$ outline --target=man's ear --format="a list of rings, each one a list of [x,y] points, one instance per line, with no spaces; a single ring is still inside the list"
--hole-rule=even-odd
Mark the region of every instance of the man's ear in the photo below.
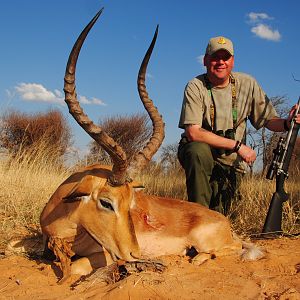
[[[87,175],[82,178],[80,182],[78,182],[70,192],[63,198],[64,202],[71,202],[80,201],[84,199],[88,201],[88,197],[90,197],[93,191],[98,188],[98,189],[101,188],[101,184],[103,187],[105,182],[106,181],[101,178],[94,176],[91,175]]]

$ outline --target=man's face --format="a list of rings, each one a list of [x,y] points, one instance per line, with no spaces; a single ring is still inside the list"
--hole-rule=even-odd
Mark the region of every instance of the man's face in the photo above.
[[[210,80],[213,82],[211,83],[217,83],[221,81],[225,81],[228,79],[231,72],[234,66],[234,57],[229,53],[225,50],[222,49],[217,51],[211,55],[205,55],[204,60],[204,65],[206,66],[208,75]]]

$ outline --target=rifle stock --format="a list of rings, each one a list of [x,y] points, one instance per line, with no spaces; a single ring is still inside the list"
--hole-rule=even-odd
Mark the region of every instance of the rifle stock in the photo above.
[[[282,233],[282,227],[281,229],[282,219],[282,206],[284,201],[288,200],[288,194],[284,191],[283,186],[277,191],[278,190],[276,190],[272,197],[267,215],[262,232],[265,233]],[[277,181],[280,179],[276,179]]]

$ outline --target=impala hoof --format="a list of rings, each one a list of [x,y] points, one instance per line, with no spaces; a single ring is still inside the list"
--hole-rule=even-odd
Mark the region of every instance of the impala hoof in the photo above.
[[[191,263],[194,265],[198,265],[198,266],[202,264],[213,257],[210,255],[212,254],[203,253],[196,255],[191,261]]]

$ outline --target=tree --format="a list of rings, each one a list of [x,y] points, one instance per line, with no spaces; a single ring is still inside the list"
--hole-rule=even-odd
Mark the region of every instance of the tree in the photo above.
[[[247,131],[247,141],[249,145],[252,149],[256,150],[258,158],[261,158],[262,164],[262,174],[264,174],[273,156],[273,149],[276,147],[279,137],[283,135],[283,133],[270,131],[263,127],[263,128],[257,131],[251,126]],[[287,104],[287,98],[284,96],[276,96],[269,99],[276,110],[279,117],[283,118],[287,117],[289,112],[289,108]]]
[[[178,143],[174,143],[162,147],[161,150],[161,163],[164,167],[166,169],[169,171],[180,171],[182,168],[178,159],[177,154],[178,147]]]

